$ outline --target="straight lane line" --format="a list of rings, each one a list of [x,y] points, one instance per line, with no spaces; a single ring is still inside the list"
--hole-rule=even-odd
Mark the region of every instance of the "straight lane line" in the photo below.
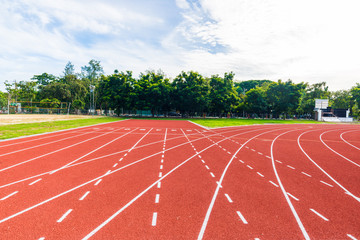
[[[244,224],[248,224],[248,223],[241,213],[240,211],[236,211],[237,214],[240,218]]]
[[[58,223],[62,222],[72,211],[72,209],[69,209],[61,218],[57,220]]]
[[[42,178],[40,178],[28,184],[29,185],[31,186],[32,185],[42,180]]]
[[[16,191],[0,199],[1,201],[4,200],[5,200],[10,197],[18,193],[20,191]]]
[[[320,217],[321,218],[326,221],[329,221],[329,219],[328,219],[321,214],[316,211],[315,210],[310,208],[310,210]]]
[[[87,191],[79,200],[81,201],[85,199],[86,197],[90,192],[91,191]]]

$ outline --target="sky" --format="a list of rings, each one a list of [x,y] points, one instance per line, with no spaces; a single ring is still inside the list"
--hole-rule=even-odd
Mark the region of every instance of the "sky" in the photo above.
[[[65,0],[58,1],[39,0],[0,0],[0,90],[4,90],[4,80],[28,81],[35,75],[46,73],[60,76],[69,60],[73,63],[77,72],[92,59],[100,61],[106,74],[112,74],[116,68],[120,71],[131,70],[135,77],[147,70],[162,70],[168,77],[173,78],[183,71],[194,70],[207,77],[216,74],[222,75],[226,72],[234,72],[236,81],[255,79],[284,80],[291,79],[294,83],[307,82],[311,84],[326,81],[330,90],[349,89],[360,81],[360,15],[358,11],[360,4],[359,0],[191,0]]]

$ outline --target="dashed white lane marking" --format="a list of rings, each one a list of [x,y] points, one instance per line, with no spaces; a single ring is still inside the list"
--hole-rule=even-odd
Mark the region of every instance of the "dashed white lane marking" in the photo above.
[[[215,177],[215,176],[211,171],[210,174],[214,179]]]
[[[353,240],[358,240],[350,234],[347,234],[347,236]]]
[[[161,159],[161,163],[165,162],[163,161],[165,160]]]
[[[320,182],[331,187],[332,187],[334,186],[330,184],[320,180]]]
[[[263,155],[263,153],[259,152],[258,153],[259,155]]]
[[[160,194],[156,194],[155,199],[155,203],[159,203]]]
[[[271,157],[269,156],[267,156],[265,157],[271,159]]]
[[[255,149],[251,149],[251,151],[255,152]]]
[[[28,184],[28,185],[32,185],[42,180],[42,178],[40,178],[36,180]]]
[[[231,152],[227,151],[228,154],[231,154]]]
[[[81,198],[79,198],[80,201],[84,200],[86,197],[90,192],[91,191],[87,191]]]
[[[268,181],[276,187],[279,187],[277,184],[271,181]]]
[[[0,199],[1,201],[6,199],[18,193],[20,191],[16,191]]]
[[[160,169],[163,169],[163,165],[160,165]]]
[[[274,160],[277,162],[281,164],[282,164],[282,162],[278,160]]]
[[[222,188],[222,185],[218,182],[220,181],[216,181],[216,183],[220,186],[218,187]]]
[[[310,208],[310,210],[323,219],[323,220],[328,221],[330,221],[328,219],[313,209]]]
[[[232,203],[233,202],[229,195],[225,193],[226,194],[224,194],[227,199],[229,202],[230,203]]]
[[[61,218],[57,220],[58,223],[62,222],[72,211],[72,209],[69,209]]]
[[[201,158],[201,155],[198,155],[199,158]]]
[[[245,163],[241,160],[238,160],[242,163]]]
[[[311,175],[304,172],[300,172],[303,174],[309,177],[313,177]]]
[[[37,240],[45,240],[45,237],[42,237]]]
[[[236,212],[244,224],[248,224],[248,223],[241,213],[239,212],[241,211],[236,211]]]
[[[247,165],[247,166],[249,169],[253,169],[251,166]]]
[[[205,167],[209,170],[210,169],[206,164]]]
[[[156,226],[157,220],[157,212],[155,212],[153,213],[152,222],[152,226]]]
[[[161,188],[161,182],[158,182],[157,184],[157,188]]]
[[[118,164],[119,163],[115,163],[113,166],[114,169]]]
[[[295,168],[289,165],[287,165],[288,168],[295,169]]]
[[[124,157],[128,155],[126,154],[128,153],[124,154]]]
[[[162,172],[159,172],[159,178],[163,177],[162,176]]]
[[[122,158],[118,161],[122,161],[124,159]]]
[[[97,186],[102,180],[103,179],[100,179],[93,185]]]
[[[200,160],[204,163],[205,165],[205,161],[204,160]]]
[[[262,177],[264,177],[264,175],[260,174],[262,173],[257,172],[258,175]]]
[[[111,170],[108,170],[105,175],[107,175],[111,173]]]
[[[287,195],[294,199],[294,200],[298,201],[300,200],[291,194],[287,192]]]

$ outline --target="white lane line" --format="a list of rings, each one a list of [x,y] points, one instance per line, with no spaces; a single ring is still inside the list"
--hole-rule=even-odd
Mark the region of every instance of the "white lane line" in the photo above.
[[[205,167],[209,170],[210,169],[206,164]]]
[[[334,186],[330,184],[320,180],[320,182],[331,187],[332,187]]]
[[[152,226],[156,226],[157,220],[157,212],[155,212],[153,213],[152,222]]]
[[[120,158],[119,162],[120,162],[125,158]]]
[[[42,178],[40,178],[36,180],[28,184],[28,185],[32,185],[42,180]]]
[[[231,152],[227,151],[228,154],[231,154]]]
[[[158,182],[157,184],[157,188],[160,189],[161,187],[161,182]]]
[[[269,156],[267,156],[265,157],[271,159],[271,157]]]
[[[263,153],[259,152],[258,153],[259,155],[263,155]]]
[[[107,175],[111,173],[111,170],[108,170],[105,175]]]
[[[281,164],[282,164],[282,162],[278,160],[274,160],[277,162]]]
[[[353,145],[347,141],[343,138],[343,134],[350,132],[354,132],[352,131],[346,131],[348,132],[343,132],[340,136],[340,137],[344,142],[357,149],[360,150],[360,148],[357,147]],[[353,131],[357,131],[359,130],[355,130]]]
[[[84,200],[86,197],[90,192],[91,191],[87,191],[81,198],[79,198],[80,201]]]
[[[205,164],[205,161],[204,160],[200,160],[203,161],[201,162]]]
[[[115,163],[113,166],[114,169],[118,164],[119,163]]]
[[[350,234],[347,234],[347,236],[353,240],[358,240]]]
[[[227,199],[229,202],[230,203],[232,203],[233,202],[229,195],[225,193],[226,194],[224,194]]]
[[[37,240],[45,240],[45,237],[42,237]]]
[[[219,181],[216,181],[216,182],[221,189],[222,187],[222,186]]]
[[[295,168],[289,165],[287,165],[288,168],[295,169]]]
[[[239,160],[240,162],[244,164],[245,163],[241,160]]]
[[[248,223],[241,213],[239,212],[241,211],[236,211],[236,212],[244,224],[248,224]]]
[[[210,174],[214,179],[215,177],[215,176],[211,171]]]
[[[251,149],[251,151],[255,152],[255,149]]]
[[[58,223],[62,222],[72,211],[72,209],[69,209],[61,218],[57,220]]]
[[[159,172],[159,178],[163,177],[162,176],[162,172]]]
[[[126,157],[128,153],[127,153],[123,155],[125,156],[123,157]]]
[[[312,159],[311,159],[309,155],[305,152],[300,143],[300,138],[306,133],[310,132],[312,131],[308,131],[303,133],[298,137],[297,141],[298,145],[301,150],[310,161],[319,169],[326,175],[336,184],[345,191],[345,193],[349,195],[355,199],[356,201],[360,202],[360,197],[355,196],[355,195],[348,190],[338,182],[330,175],[323,169]],[[314,131],[316,130],[311,130]]]
[[[0,199],[1,201],[6,199],[18,193],[20,191],[16,191]]]
[[[328,219],[313,209],[310,208],[310,210],[323,219],[323,220],[328,221],[330,221]]]
[[[268,181],[276,187],[279,187],[277,184],[271,181]]]
[[[100,179],[93,185],[97,186],[102,180],[103,179]]]
[[[291,194],[287,192],[288,195],[294,199],[294,200],[298,201],[300,200]]]
[[[262,177],[264,177],[264,175],[260,174],[262,173],[257,172],[258,175]]]
[[[304,172],[300,172],[303,174],[309,177],[313,177],[311,175]]]
[[[159,203],[160,194],[156,194],[155,201],[155,203]]]
[[[165,160],[161,159],[161,163],[165,162],[163,161]]]
[[[160,169],[163,169],[163,165],[160,165]]]
[[[201,158],[201,155],[198,155],[199,158]]]
[[[249,169],[253,169],[251,166],[247,165],[247,166]]]

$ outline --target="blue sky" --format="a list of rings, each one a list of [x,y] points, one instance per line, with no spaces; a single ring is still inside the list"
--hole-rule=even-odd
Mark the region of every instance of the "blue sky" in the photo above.
[[[360,18],[358,11],[360,4],[357,0],[340,1],[336,0],[240,0],[134,0],[130,1],[114,0],[63,0],[59,1],[37,0],[0,0],[0,89],[4,89],[3,81],[8,80],[29,80],[33,75],[45,72],[60,76],[68,60],[73,63],[77,71],[92,59],[100,60],[106,74],[110,74],[116,69],[121,71],[130,70],[136,75],[149,69],[157,70],[162,69],[171,79],[182,71],[195,70],[206,76],[233,71],[237,80],[259,79],[304,81],[311,83],[326,81],[331,90],[348,89],[360,80],[359,48],[360,36],[358,29]]]

